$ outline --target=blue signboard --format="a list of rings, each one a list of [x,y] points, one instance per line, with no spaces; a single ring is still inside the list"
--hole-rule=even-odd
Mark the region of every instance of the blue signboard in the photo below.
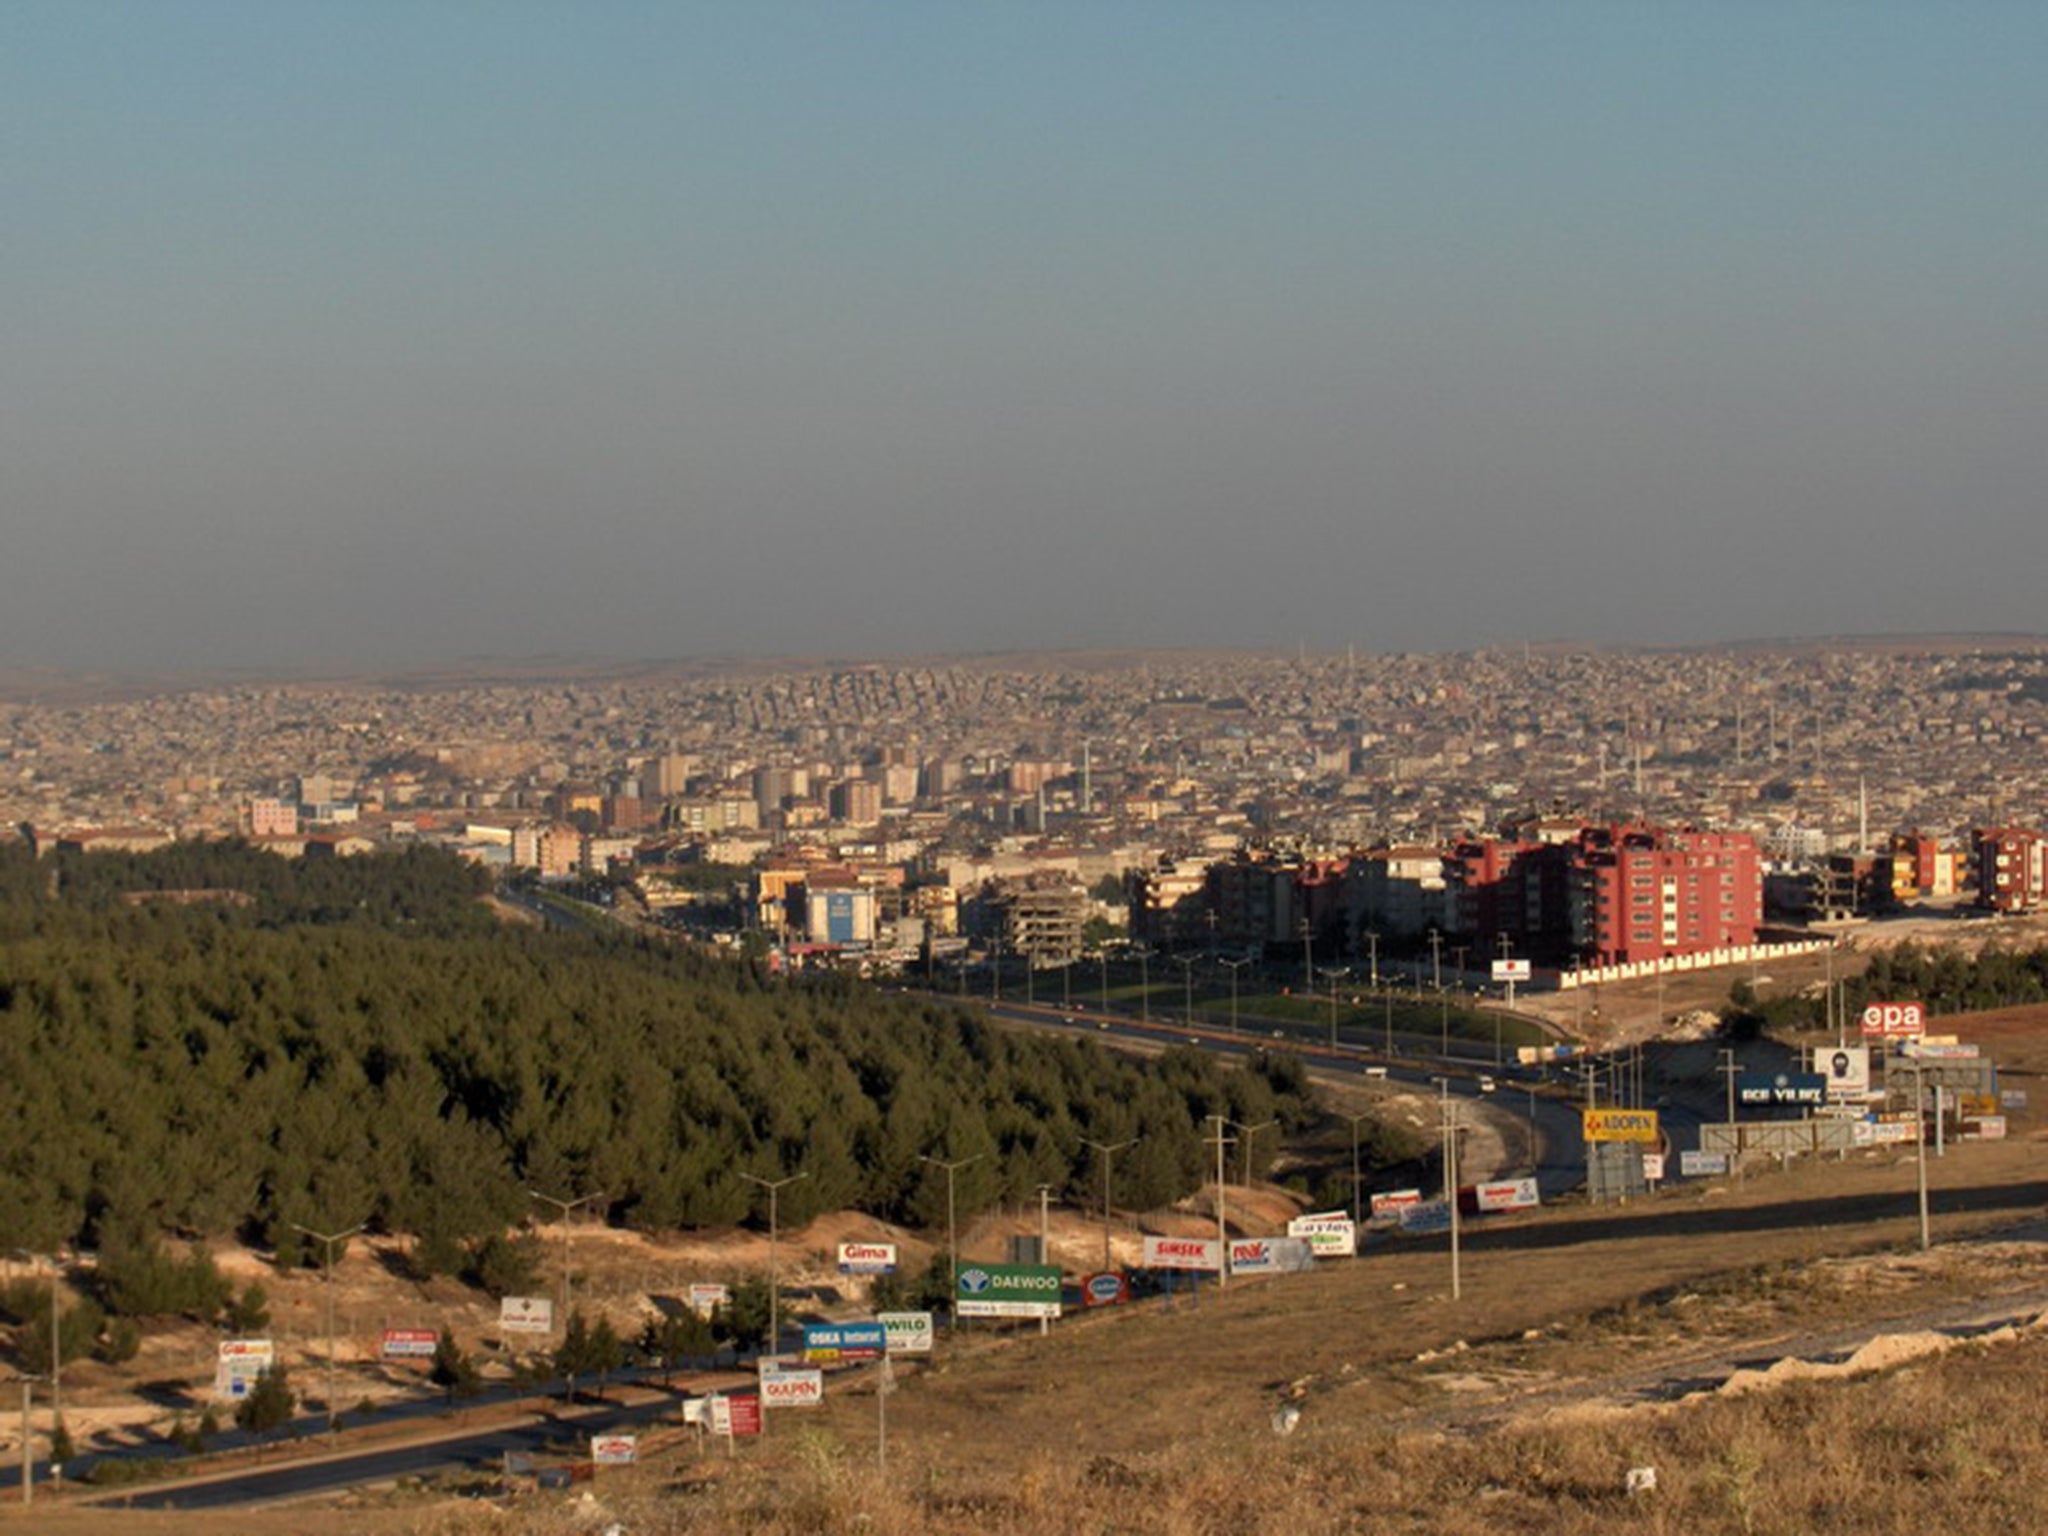
[[[1826,1102],[1827,1078],[1822,1073],[1741,1073],[1736,1076],[1736,1095],[1739,1104],[1746,1106],[1798,1105],[1820,1105]]]
[[[826,893],[826,942],[836,944],[851,944],[858,938],[855,926],[855,898],[852,892],[832,891]]]
[[[887,1340],[885,1326],[878,1321],[804,1326],[803,1354],[808,1362],[842,1362],[881,1359],[886,1352]]]

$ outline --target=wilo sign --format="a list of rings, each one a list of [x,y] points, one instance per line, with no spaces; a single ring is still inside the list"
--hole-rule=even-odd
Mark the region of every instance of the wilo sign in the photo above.
[[[1004,1264],[976,1264],[960,1270],[955,1299],[956,1315],[964,1317],[1058,1318],[1061,1314],[1062,1279],[1059,1268],[1051,1266]]]
[[[1925,1011],[1922,1002],[1871,1003],[1860,1015],[1861,1034],[1867,1038],[1913,1038],[1925,1034]]]

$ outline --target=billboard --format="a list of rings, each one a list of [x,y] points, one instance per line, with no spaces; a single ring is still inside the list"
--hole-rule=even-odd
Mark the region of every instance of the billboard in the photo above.
[[[1448,1233],[1452,1224],[1452,1207],[1448,1200],[1435,1200],[1415,1203],[1401,1208],[1399,1216],[1401,1231],[1411,1234]]]
[[[1081,1283],[1081,1294],[1084,1307],[1090,1308],[1128,1303],[1130,1299],[1130,1287],[1126,1276],[1117,1272],[1098,1272],[1083,1276]]]
[[[1486,1213],[1496,1213],[1537,1207],[1540,1203],[1537,1180],[1532,1177],[1481,1182],[1474,1187],[1477,1210]]]
[[[603,1433],[590,1435],[591,1462],[598,1466],[615,1465],[632,1465],[636,1459],[637,1437],[630,1434]]]
[[[438,1335],[433,1329],[412,1329],[390,1328],[381,1331],[380,1352],[384,1358],[430,1358],[435,1354],[438,1344]]]
[[[876,1320],[884,1330],[886,1354],[932,1353],[934,1340],[934,1320],[931,1311],[900,1311],[878,1313]]]
[[[714,1433],[730,1437],[757,1436],[762,1433],[761,1400],[755,1393],[740,1393],[729,1395],[715,1395],[709,1398],[709,1428]]]
[[[1491,962],[1491,980],[1497,983],[1512,981],[1525,982],[1532,978],[1531,962],[1526,959],[1496,959]]]
[[[838,1270],[844,1274],[885,1274],[895,1272],[898,1262],[898,1247],[892,1243],[872,1243],[850,1242],[838,1245]]]
[[[688,1300],[691,1310],[701,1317],[709,1318],[719,1309],[729,1307],[731,1298],[729,1285],[717,1282],[696,1282],[688,1286]]]
[[[1681,1174],[1686,1177],[1697,1177],[1727,1174],[1728,1161],[1726,1153],[1691,1150],[1682,1150],[1679,1155],[1679,1165]]]
[[[215,1382],[215,1395],[231,1398],[245,1397],[258,1377],[272,1368],[275,1358],[274,1344],[271,1339],[226,1339],[218,1345]]]
[[[1142,1263],[1144,1268],[1156,1270],[1174,1270],[1216,1273],[1221,1272],[1223,1261],[1223,1245],[1219,1240],[1145,1236]]]
[[[1370,1221],[1375,1224],[1398,1224],[1403,1209],[1421,1203],[1423,1198],[1420,1189],[1405,1189],[1372,1194],[1370,1198]]]
[[[880,1359],[888,1347],[886,1331],[882,1323],[876,1322],[806,1325],[803,1330],[803,1356],[807,1362],[854,1362]]]
[[[1660,1136],[1657,1111],[1608,1108],[1582,1110],[1582,1135],[1587,1142],[1625,1142],[1656,1143]]]
[[[759,1400],[763,1408],[807,1407],[821,1405],[823,1397],[823,1373],[815,1369],[781,1370],[761,1377],[759,1384]]]
[[[1228,1260],[1231,1274],[1299,1272],[1313,1268],[1316,1255],[1312,1243],[1304,1237],[1290,1236],[1285,1238],[1248,1238],[1231,1240],[1228,1245]]]
[[[971,1265],[959,1272],[955,1298],[955,1312],[960,1317],[1055,1317],[1061,1316],[1062,1279],[1060,1270],[1054,1266],[989,1263]]]
[[[502,1332],[512,1333],[547,1334],[553,1331],[553,1304],[551,1299],[543,1297],[508,1297],[501,1299],[499,1326]]]
[[[1827,1099],[1838,1102],[1857,1101],[1867,1098],[1870,1092],[1870,1052],[1868,1046],[1845,1046],[1832,1050],[1821,1048],[1814,1051],[1814,1067],[1825,1079]]]
[[[1307,1213],[1289,1220],[1287,1236],[1307,1240],[1317,1258],[1353,1256],[1357,1250],[1356,1230],[1351,1218],[1342,1212]]]
[[[1860,1016],[1860,1031],[1865,1038],[1907,1038],[1921,1036],[1925,1031],[1925,1011],[1922,1002],[1874,1003],[1865,1008]]]
[[[1819,1073],[1738,1073],[1735,1079],[1737,1102],[1745,1107],[1822,1104],[1826,1100],[1827,1078]]]

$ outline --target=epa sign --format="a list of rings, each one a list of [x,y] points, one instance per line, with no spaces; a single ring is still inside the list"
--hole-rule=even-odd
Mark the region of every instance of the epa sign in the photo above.
[[[1925,1010],[1921,1002],[1872,1003],[1860,1015],[1861,1034],[1867,1038],[1914,1038],[1925,1033]]]

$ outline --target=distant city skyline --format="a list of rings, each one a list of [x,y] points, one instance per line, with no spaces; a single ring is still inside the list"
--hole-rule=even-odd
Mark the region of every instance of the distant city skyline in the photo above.
[[[469,657],[921,656],[1102,647],[1435,652],[1547,642],[1678,645],[1825,634],[2038,633],[2048,529],[2048,173],[2047,10],[2000,4],[1079,4],[355,4],[19,0],[0,14],[8,281],[0,286],[0,667],[303,669],[427,666]]]

